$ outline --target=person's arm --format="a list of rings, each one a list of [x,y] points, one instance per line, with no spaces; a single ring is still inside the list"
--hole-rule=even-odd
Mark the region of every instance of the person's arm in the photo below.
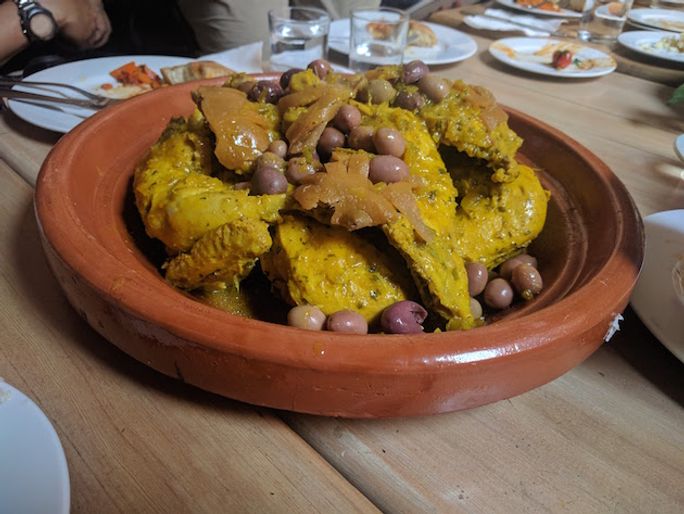
[[[38,3],[51,12],[57,24],[59,33],[80,48],[95,48],[105,44],[111,32],[110,22],[103,8],[101,0],[39,0]],[[0,63],[4,62],[12,56],[27,47],[29,43],[21,29],[20,20],[16,5],[12,0],[6,0],[0,4]]]

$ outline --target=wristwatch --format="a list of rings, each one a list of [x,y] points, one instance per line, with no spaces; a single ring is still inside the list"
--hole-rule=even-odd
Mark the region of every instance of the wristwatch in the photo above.
[[[56,34],[58,30],[58,25],[52,13],[47,9],[34,0],[14,0],[18,10],[22,32],[29,42],[51,40]]]

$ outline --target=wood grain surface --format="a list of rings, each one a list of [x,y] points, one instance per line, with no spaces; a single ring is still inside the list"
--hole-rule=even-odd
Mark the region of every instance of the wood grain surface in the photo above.
[[[340,474],[273,413],[212,395],[165,377],[126,356],[90,329],[66,302],[44,261],[33,213],[31,187],[0,160],[0,327],[0,377],[32,398],[47,415],[59,435],[67,457],[70,474],[73,512],[376,512],[376,508],[355,489]]]
[[[114,511],[291,512],[335,511],[438,512],[683,513],[684,507],[684,366],[647,331],[629,308],[619,333],[584,363],[552,383],[515,398],[468,411],[425,418],[367,421],[330,419],[258,409],[207,394],[161,376],[132,361],[99,337],[69,308],[44,263],[33,218],[30,187],[47,152],[60,136],[31,126],[4,111],[0,123],[0,181],[1,303],[0,374],[32,397],[48,414],[63,442],[70,465],[74,512]],[[618,72],[598,79],[574,81],[543,78],[508,68],[485,53],[490,40],[476,35],[479,53],[463,63],[435,68],[441,75],[487,86],[503,103],[543,120],[588,147],[609,165],[629,190],[642,214],[684,207],[684,168],[671,149],[675,135],[684,132],[684,110],[666,105],[672,87]]]

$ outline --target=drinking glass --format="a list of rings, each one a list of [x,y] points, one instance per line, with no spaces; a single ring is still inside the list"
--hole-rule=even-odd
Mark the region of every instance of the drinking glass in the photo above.
[[[327,51],[327,41],[330,25],[330,17],[326,12],[320,9],[309,7],[286,7],[268,11],[270,38],[270,52],[269,67],[275,71],[285,71],[291,68],[304,68],[312,61],[325,58]]]
[[[578,38],[586,41],[609,44],[615,42],[622,31],[629,11],[633,5],[633,0],[585,0],[578,32]]]
[[[399,9],[387,8],[377,9],[356,9],[351,11],[350,24],[350,38],[349,67],[355,71],[364,71],[379,65],[393,65],[402,63],[404,51],[407,45],[408,25],[409,17],[407,13]]]

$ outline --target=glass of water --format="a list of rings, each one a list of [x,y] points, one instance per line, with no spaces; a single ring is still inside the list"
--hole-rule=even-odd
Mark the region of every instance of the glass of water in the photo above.
[[[285,71],[291,68],[305,68],[312,61],[325,58],[327,53],[327,41],[330,25],[330,17],[326,12],[320,9],[308,7],[286,7],[272,10],[268,12],[270,35],[270,69],[277,71]]]
[[[622,31],[629,11],[633,5],[633,0],[585,0],[578,33],[579,38],[586,41],[608,44],[615,42]]]
[[[364,71],[380,65],[393,65],[402,63],[404,51],[407,45],[409,18],[408,14],[402,10],[390,8],[380,8],[378,9],[357,9],[351,11],[350,26],[350,38],[349,67],[355,71]]]

